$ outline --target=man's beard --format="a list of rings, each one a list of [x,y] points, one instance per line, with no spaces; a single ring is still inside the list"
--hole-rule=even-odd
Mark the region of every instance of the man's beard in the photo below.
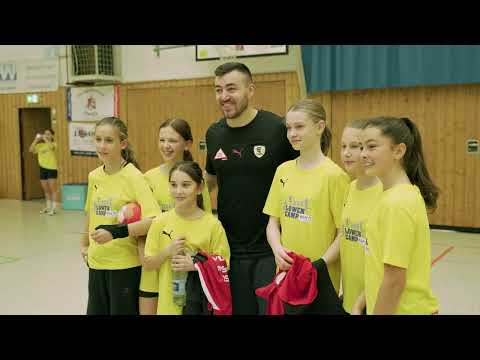
[[[224,112],[224,115],[226,119],[231,119],[239,117],[247,108],[248,106],[248,102],[249,101],[245,102],[243,106],[231,116],[228,116],[227,113]]]

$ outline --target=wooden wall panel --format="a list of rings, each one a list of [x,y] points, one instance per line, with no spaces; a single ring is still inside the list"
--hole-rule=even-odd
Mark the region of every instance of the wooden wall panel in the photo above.
[[[441,174],[444,178],[444,185],[441,189],[442,195],[445,199],[445,206],[438,209],[437,212],[445,212],[445,221],[454,223],[455,214],[455,210],[454,206],[455,202],[455,139],[455,100],[451,88],[444,88],[440,90],[440,95],[442,99],[444,114],[442,114],[445,134],[445,151],[441,167]]]
[[[160,164],[161,160],[157,145],[159,125],[166,119],[172,117],[178,117],[183,118],[189,122],[191,126],[194,143],[192,149],[192,154],[197,161],[202,162],[204,155],[199,154],[198,145],[200,140],[204,138],[200,124],[206,121],[200,118],[202,114],[206,113],[201,104],[197,94],[206,91],[193,87],[174,87],[170,88],[161,88],[133,89],[129,90],[128,99],[128,120],[129,136],[141,165],[143,172]],[[145,105],[139,106],[144,103],[145,101]]]
[[[122,101],[127,103],[126,117],[125,118],[128,123],[130,139],[141,163],[143,171],[158,165],[161,161],[157,146],[157,131],[159,126],[166,118],[174,116],[184,118],[190,123],[194,140],[192,150],[193,157],[203,168],[205,164],[205,158],[206,152],[199,149],[200,140],[205,140],[205,134],[208,127],[222,116],[215,101],[213,77],[187,80],[149,82],[126,85],[126,100]],[[256,92],[252,101],[255,107],[271,111],[283,116],[289,106],[298,100],[298,83],[295,73],[280,73],[276,74],[265,74],[255,75]]]
[[[181,116],[190,121],[194,138],[193,151],[194,158],[203,166],[205,162],[205,152],[199,150],[199,141],[204,140],[206,130],[210,124],[221,117],[214,98],[213,77],[197,79],[160,81],[126,84],[120,86],[120,118],[128,124],[131,140],[143,170],[157,165],[161,160],[156,147],[156,131],[160,122],[168,116]],[[97,158],[70,155],[68,144],[68,123],[66,119],[66,88],[61,88],[55,92],[40,93],[40,103],[33,106],[26,103],[26,94],[0,94],[0,132],[4,140],[0,144],[0,158],[2,169],[0,176],[0,198],[12,198],[21,199],[21,165],[19,135],[19,121],[18,112],[19,108],[48,107],[54,110],[55,116],[52,120],[52,127],[55,132],[58,146],[57,154],[59,170],[59,184],[87,182],[88,173],[100,164]],[[258,84],[257,93],[254,99],[254,105],[284,115],[288,106],[298,100],[298,81],[295,73],[255,74],[254,81]]]
[[[199,149],[200,141],[205,140],[206,131],[211,124],[222,117],[221,113],[215,100],[214,85],[214,77],[187,80],[148,82],[125,85],[126,93],[121,103],[126,103],[126,111],[124,119],[128,122],[129,136],[143,171],[147,170],[160,164],[161,158],[157,146],[158,127],[167,117],[183,117],[191,124],[193,139],[192,154],[194,158],[204,169],[206,151]],[[271,111],[284,116],[288,107],[298,100],[299,93],[297,76],[293,73],[255,74],[254,79],[256,90],[252,103],[254,107]],[[216,196],[212,193],[212,203],[215,209]]]
[[[19,174],[20,169],[19,164],[20,155],[18,114],[15,122],[14,96],[9,94],[7,95],[1,95],[0,112],[0,119],[1,125],[0,130],[2,135],[1,148],[1,160],[2,174],[0,178],[0,196],[5,197],[13,197],[18,184],[21,180]]]
[[[446,89],[438,88],[428,88],[426,96],[426,111],[428,114],[429,123],[434,122],[435,126],[431,126],[428,133],[432,136],[433,149],[424,155],[432,159],[431,163],[430,174],[439,188],[441,192],[437,202],[439,210],[430,215],[430,221],[436,224],[446,224],[447,220],[447,204],[448,197],[446,172],[449,170],[446,167],[446,163],[447,145],[446,147],[447,138],[451,137],[446,126],[446,113],[445,109],[446,95]],[[427,137],[424,141],[428,142]]]
[[[97,158],[73,157],[71,156],[68,149],[68,126],[66,118],[66,93],[64,88],[60,88],[59,91],[39,93],[39,104],[31,105],[26,103],[26,94],[4,94],[0,95],[0,131],[5,140],[0,144],[0,162],[5,170],[2,173],[0,177],[0,198],[8,198],[21,199],[21,165],[19,131],[19,108],[51,108],[55,116],[52,120],[52,127],[55,132],[55,136],[58,146],[57,155],[59,170],[59,183],[62,184],[68,182],[86,182],[88,173],[92,169],[99,164]]]
[[[452,188],[453,206],[454,211],[452,215],[454,223],[467,223],[465,208],[465,194],[467,189],[465,187],[465,164],[466,156],[464,144],[465,132],[465,124],[466,120],[465,111],[465,98],[464,89],[457,87],[451,87],[451,96],[455,101],[453,104],[450,99],[449,102],[454,114],[451,118],[454,129],[454,145],[453,149],[457,149],[459,151],[451,151],[454,166],[453,179],[454,187]],[[462,191],[456,191],[457,188],[464,190]]]
[[[351,119],[383,115],[410,116],[417,124],[423,137],[425,156],[431,175],[442,191],[438,204],[438,211],[429,216],[432,224],[473,227],[480,227],[480,155],[466,155],[466,139],[480,137],[480,110],[480,84],[465,85],[379,89],[316,93],[309,96],[321,102],[327,113],[327,123],[333,134],[331,158],[339,163],[340,139],[344,124]],[[205,165],[205,152],[199,150],[199,141],[205,139],[206,128],[221,116],[214,98],[213,77],[197,79],[160,81],[124,84],[120,86],[120,117],[128,124],[131,141],[144,171],[161,163],[156,144],[158,126],[163,119],[170,116],[183,116],[191,123],[194,140],[193,155],[201,165]],[[26,104],[25,94],[0,94],[0,131],[3,139],[0,143],[0,162],[2,166],[0,177],[0,198],[21,198],[20,153],[18,108],[33,106]],[[34,107],[49,107],[56,110],[56,123],[54,128],[58,145],[59,183],[87,182],[87,173],[99,165],[97,158],[71,156],[68,149],[68,124],[66,120],[66,92],[63,87],[56,92],[40,93],[40,103]],[[255,106],[284,115],[289,107],[300,98],[296,73],[254,74],[257,90],[253,102]]]
[[[429,216],[431,224],[467,227],[480,227],[480,155],[466,155],[466,140],[470,138],[480,138],[480,127],[478,118],[480,103],[480,84],[463,85],[363,90],[315,93],[310,96],[323,103],[326,108],[330,98],[331,110],[326,113],[331,122],[333,142],[331,158],[340,164],[340,141],[342,132],[346,122],[352,119],[386,115],[410,117],[417,125],[422,136],[425,160],[433,180],[441,189],[437,211]]]
[[[476,155],[471,155],[467,164],[469,171],[466,175],[471,174],[468,178],[468,194],[471,199],[474,209],[472,212],[472,226],[478,226],[478,222],[480,218],[480,154]],[[480,113],[480,87],[475,87],[473,89],[475,101],[474,102],[472,112],[473,121],[469,122],[469,126],[467,127],[469,134],[469,138],[474,137],[478,138],[480,133],[480,123],[479,119]]]
[[[377,89],[368,91],[366,90],[347,91],[327,93],[317,93],[310,96],[323,104],[325,108],[327,116],[327,123],[331,130],[333,135],[331,151],[329,155],[335,162],[340,163],[340,158],[341,136],[346,123],[354,119],[370,117],[382,115],[386,110],[388,104],[387,99],[387,93],[385,89]]]

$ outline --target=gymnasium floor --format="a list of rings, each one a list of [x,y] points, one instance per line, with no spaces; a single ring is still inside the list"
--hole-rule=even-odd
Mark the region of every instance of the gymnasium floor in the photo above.
[[[39,211],[43,205],[43,201],[0,200],[0,284],[2,291],[0,298],[0,315],[21,314],[85,314],[87,298],[87,280],[88,272],[79,255],[79,234],[74,233],[83,230],[84,214],[80,211],[61,211],[55,216],[40,215]],[[480,234],[473,234],[439,231],[433,230],[432,235],[432,259],[435,263],[432,272],[432,287],[440,302],[440,314],[480,314]]]

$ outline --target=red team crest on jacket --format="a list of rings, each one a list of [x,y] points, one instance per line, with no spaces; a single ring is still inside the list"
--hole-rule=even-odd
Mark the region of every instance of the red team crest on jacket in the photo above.
[[[196,262],[194,265],[198,272],[201,285],[209,304],[208,306],[209,310],[213,309],[213,315],[232,315],[232,302],[227,264],[224,258],[218,255],[209,255],[203,252],[199,253],[207,258],[207,260],[203,262]]]

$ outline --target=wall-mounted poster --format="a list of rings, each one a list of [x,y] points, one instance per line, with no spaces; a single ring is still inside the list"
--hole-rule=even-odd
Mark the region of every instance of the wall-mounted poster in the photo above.
[[[73,87],[68,89],[67,98],[67,119],[71,121],[91,121],[95,122],[105,117],[114,116],[118,116],[119,106],[119,86],[110,86],[86,87]]]
[[[69,146],[71,155],[82,156],[88,156],[95,157],[97,156],[96,151],[94,139],[95,139],[95,123],[89,123],[69,122]]]
[[[59,72],[58,57],[48,59],[21,59],[10,61],[4,61],[0,62],[0,93],[17,93],[38,92],[57,91],[59,83]]]
[[[288,45],[196,45],[196,61],[213,60],[222,58],[233,57],[239,58],[246,57],[260,56],[283,55],[288,54]]]

